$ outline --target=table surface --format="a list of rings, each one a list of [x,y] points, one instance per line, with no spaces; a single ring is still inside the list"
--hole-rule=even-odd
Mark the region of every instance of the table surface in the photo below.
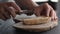
[[[60,22],[59,24],[60,20],[59,18],[58,24],[59,22],[58,26],[48,31],[42,32],[29,32],[21,30],[17,30],[11,26],[7,28],[8,30],[7,31],[5,30],[6,31],[2,33],[5,34],[60,34]],[[58,18],[60,16],[58,12],[57,16],[58,14]]]

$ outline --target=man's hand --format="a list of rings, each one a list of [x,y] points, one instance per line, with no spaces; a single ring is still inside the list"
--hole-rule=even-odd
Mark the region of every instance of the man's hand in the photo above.
[[[3,2],[5,3],[0,3],[0,19],[6,20],[7,19],[11,18],[11,15],[13,17],[17,16],[15,15],[21,11],[21,10],[17,5],[15,2]]]
[[[36,16],[44,16],[51,17],[52,20],[56,20],[57,18],[56,13],[52,7],[47,3],[43,3],[45,4],[41,4],[41,5],[34,8],[34,12]]]

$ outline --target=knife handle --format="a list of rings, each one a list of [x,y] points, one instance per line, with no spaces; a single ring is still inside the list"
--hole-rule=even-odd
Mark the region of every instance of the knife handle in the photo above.
[[[31,10],[21,10],[23,11],[19,13],[21,14],[32,15],[35,13]]]
[[[13,20],[15,23],[22,22],[23,22],[23,20],[13,19]]]

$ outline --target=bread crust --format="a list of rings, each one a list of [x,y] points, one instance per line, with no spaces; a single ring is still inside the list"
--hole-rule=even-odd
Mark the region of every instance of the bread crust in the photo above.
[[[27,19],[23,19],[23,24],[28,25],[33,25],[42,24],[47,23],[52,20],[51,19],[50,17],[44,17],[42,16],[40,17],[31,18]]]

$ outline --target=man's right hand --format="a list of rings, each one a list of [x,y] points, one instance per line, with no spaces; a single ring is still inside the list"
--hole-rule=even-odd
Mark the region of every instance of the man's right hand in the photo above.
[[[21,11],[21,10],[18,5],[14,2],[3,2],[5,3],[0,3],[0,19],[6,20],[7,19],[11,18],[11,15],[13,17],[17,16],[15,15]]]

